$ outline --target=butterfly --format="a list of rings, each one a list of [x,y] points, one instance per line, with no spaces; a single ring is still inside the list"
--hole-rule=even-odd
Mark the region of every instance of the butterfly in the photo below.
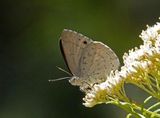
[[[60,40],[60,48],[65,61],[67,66],[69,70],[72,75],[71,79],[69,79],[69,81],[72,85],[79,86],[81,91],[86,91],[92,88],[93,86],[94,85],[103,82],[107,79],[107,75],[113,70],[119,69],[118,68],[120,64],[119,60],[115,53],[106,45],[101,42],[95,41],[81,34],[71,30],[65,29],[64,29],[61,35]]]

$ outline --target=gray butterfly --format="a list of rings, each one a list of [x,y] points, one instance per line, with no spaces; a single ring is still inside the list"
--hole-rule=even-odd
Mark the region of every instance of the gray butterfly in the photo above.
[[[113,70],[114,70],[118,69],[119,65],[120,65],[119,60],[115,53],[106,45],[100,42],[96,41],[94,41],[83,35],[74,31],[66,29],[64,29],[61,35],[60,39],[60,43],[61,51],[64,57],[66,63],[72,75],[73,75],[69,81],[72,85],[79,86],[82,91],[86,91],[91,88],[94,84],[100,83],[106,80],[107,75]]]

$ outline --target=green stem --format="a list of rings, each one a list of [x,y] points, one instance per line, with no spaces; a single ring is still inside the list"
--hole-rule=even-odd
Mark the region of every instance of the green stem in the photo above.
[[[143,112],[150,116],[152,116],[154,113],[155,118],[160,118],[160,114],[153,112],[147,109],[143,108]],[[132,104],[133,108],[137,110],[142,111],[142,107],[139,106],[135,104]]]
[[[134,108],[130,107],[130,104],[126,102],[123,102],[115,101],[110,104],[113,104],[123,109],[124,110],[128,113],[129,113],[133,115],[137,118],[144,118],[140,116],[141,115],[137,113],[132,109]]]
[[[155,108],[160,105],[160,102],[157,103],[148,108],[147,110],[150,110]]]
[[[117,100],[115,100],[111,102],[110,103],[115,105],[121,108],[127,112],[128,113],[132,114],[133,115],[137,118],[151,118],[151,116],[154,116],[154,118],[160,118],[160,114],[156,113],[158,112],[153,112],[147,109],[141,107],[135,104],[136,103],[121,102]]]

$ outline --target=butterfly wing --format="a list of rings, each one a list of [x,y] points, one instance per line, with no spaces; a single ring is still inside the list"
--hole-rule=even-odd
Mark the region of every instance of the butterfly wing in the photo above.
[[[79,76],[80,75],[79,71],[80,73],[80,59],[83,51],[85,47],[87,47],[92,41],[93,43],[93,41],[85,36],[84,36],[81,34],[71,30],[64,29],[64,30],[61,35],[60,39],[60,43],[61,51],[64,57],[66,63],[69,69],[73,75]]]
[[[104,81],[106,79],[106,75],[110,73],[113,69],[114,70],[118,69],[119,65],[120,65],[119,60],[115,53],[107,46],[104,44],[100,42],[99,42],[94,41],[88,45],[84,50],[81,57],[80,62],[80,78],[86,79],[82,81],[84,81],[91,85],[97,83]]]

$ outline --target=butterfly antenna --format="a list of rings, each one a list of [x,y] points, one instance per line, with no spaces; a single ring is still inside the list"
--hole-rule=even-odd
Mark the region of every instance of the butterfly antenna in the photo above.
[[[47,81],[52,82],[64,80],[72,77],[64,77],[62,78],[55,79],[49,80]]]
[[[70,73],[67,71],[57,66],[56,66],[58,69],[66,73],[71,76],[72,76],[71,73]]]

